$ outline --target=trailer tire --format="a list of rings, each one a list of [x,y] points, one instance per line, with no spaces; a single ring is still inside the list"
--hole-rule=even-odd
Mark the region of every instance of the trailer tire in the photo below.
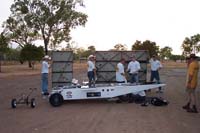
[[[16,99],[12,99],[11,103],[11,107],[14,108],[16,108],[17,104],[17,100]]]
[[[63,98],[61,94],[57,93],[53,94],[52,94],[49,99],[50,104],[55,107],[61,106],[63,102]]]
[[[31,108],[35,108],[36,104],[35,98],[32,98],[31,101]]]

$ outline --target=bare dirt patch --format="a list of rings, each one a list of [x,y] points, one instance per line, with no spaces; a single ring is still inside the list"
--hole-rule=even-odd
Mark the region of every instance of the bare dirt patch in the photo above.
[[[61,107],[55,108],[49,105],[48,99],[42,99],[40,92],[40,63],[34,71],[25,68],[28,66],[11,66],[7,67],[2,76],[2,73],[0,73],[0,126],[0,132],[3,133],[76,133],[148,133],[190,133],[199,133],[200,129],[199,123],[200,123],[200,114],[190,114],[186,112],[181,108],[183,104],[185,104],[186,97],[185,90],[185,67],[178,68],[174,64],[175,68],[165,66],[161,72],[161,79],[167,84],[163,96],[171,103],[165,107],[157,107],[153,106],[143,107],[137,104],[131,103],[116,104],[115,102],[109,102],[105,100],[90,100],[65,102]],[[29,87],[35,87],[39,89],[34,94],[37,104],[35,109],[22,105],[15,109],[11,109],[10,104],[10,100],[14,97],[16,97],[23,92],[28,92]],[[86,68],[85,64],[74,64],[74,76],[81,81],[82,79],[86,79]],[[198,102],[198,108],[200,111],[200,103],[199,105],[200,97],[199,89],[197,92]],[[147,95],[157,95],[154,90]]]

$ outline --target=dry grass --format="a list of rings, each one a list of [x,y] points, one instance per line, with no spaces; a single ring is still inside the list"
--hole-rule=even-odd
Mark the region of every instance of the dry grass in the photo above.
[[[30,68],[29,68],[27,63],[23,64],[9,65],[3,65],[1,69],[2,72],[0,73],[0,77],[8,76],[19,75],[33,75],[40,74],[41,66],[41,64],[39,63],[36,64],[34,69]],[[183,68],[186,68],[186,63],[176,62],[169,61],[167,62],[162,62],[163,65],[165,69]],[[73,67],[73,72],[74,70],[75,74],[80,73],[83,71],[87,71],[87,64],[85,63],[74,62]]]
[[[41,65],[39,63],[35,65],[34,69],[30,68],[29,68],[27,63],[23,64],[19,64],[13,65],[14,64],[10,65],[5,65],[1,66],[1,70],[0,77],[10,76],[19,75],[32,75],[39,74],[40,72]]]
[[[170,69],[179,68],[186,68],[186,63],[184,62],[180,62],[168,61],[164,61],[166,62],[162,62],[165,69],[166,68],[172,68]]]

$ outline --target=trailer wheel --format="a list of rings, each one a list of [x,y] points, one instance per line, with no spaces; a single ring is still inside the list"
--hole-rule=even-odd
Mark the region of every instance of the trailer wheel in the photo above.
[[[31,101],[31,108],[35,108],[36,104],[35,98],[32,98]]]
[[[55,107],[61,106],[63,102],[63,98],[61,94],[57,93],[53,94],[52,94],[49,99],[50,104]]]
[[[14,108],[16,108],[17,104],[17,100],[16,99],[12,99],[11,103],[11,107]]]

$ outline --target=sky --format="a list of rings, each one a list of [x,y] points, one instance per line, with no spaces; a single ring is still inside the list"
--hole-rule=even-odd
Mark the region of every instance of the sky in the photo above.
[[[97,50],[108,50],[113,48],[118,43],[127,45],[129,50],[136,40],[144,41],[147,40],[153,41],[162,48],[168,46],[172,48],[174,54],[181,54],[181,45],[185,37],[189,37],[198,33],[200,33],[200,19],[199,15],[200,11],[199,4],[200,6],[200,0],[84,0],[85,8],[78,9],[88,15],[88,21],[84,27],[78,27],[71,32],[72,39],[75,43],[75,46],[87,48],[88,46],[93,45],[95,46]],[[10,12],[9,10],[10,6],[13,2],[13,0],[6,0],[0,4],[0,25],[9,16]]]

